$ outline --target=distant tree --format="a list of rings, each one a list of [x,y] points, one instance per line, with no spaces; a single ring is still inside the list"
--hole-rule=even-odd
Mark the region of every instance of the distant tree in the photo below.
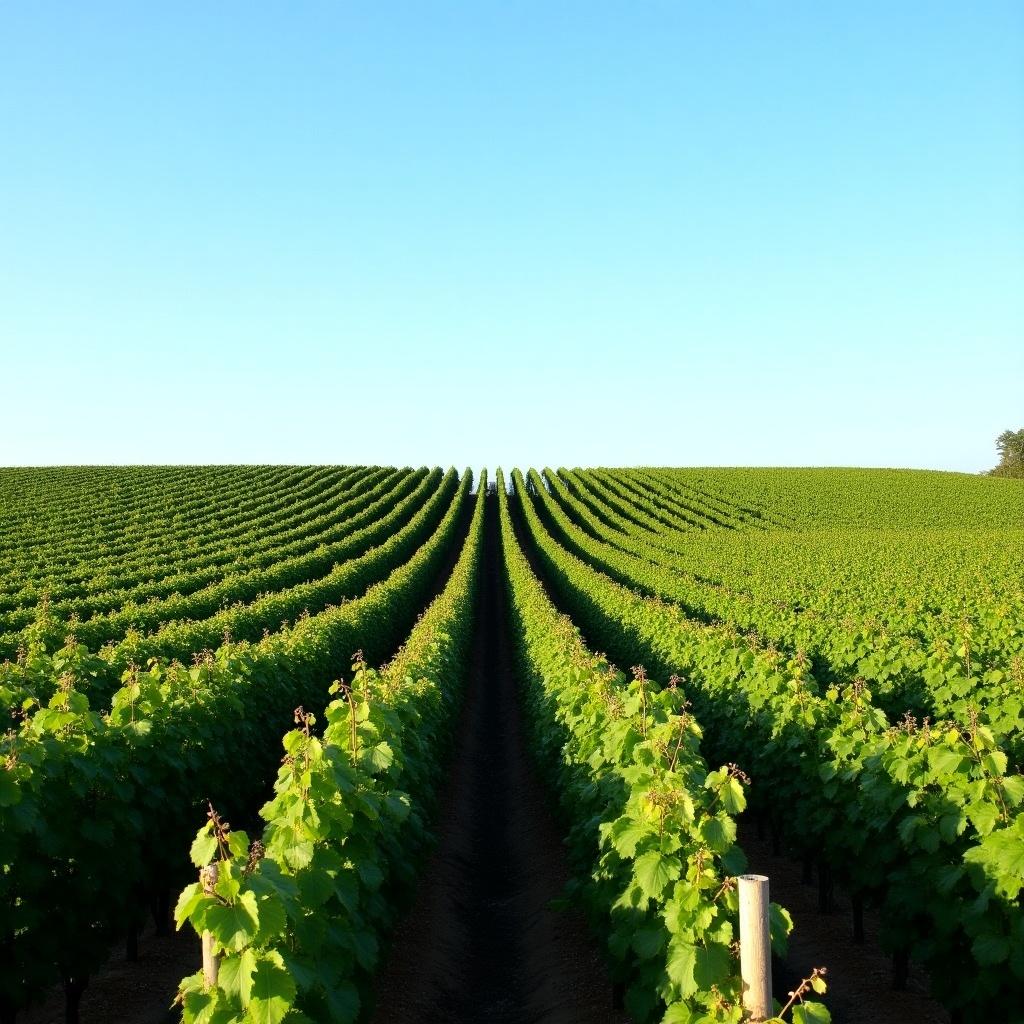
[[[1008,430],[1004,431],[996,440],[996,445],[1000,455],[1000,462],[990,473],[995,476],[1024,478],[1024,427],[1016,432]]]

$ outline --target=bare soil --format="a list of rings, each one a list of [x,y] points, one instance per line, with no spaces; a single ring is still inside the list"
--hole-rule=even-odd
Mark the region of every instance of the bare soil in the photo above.
[[[137,962],[128,962],[123,949],[114,952],[101,971],[92,978],[82,997],[79,1009],[81,1024],[162,1024],[179,1019],[180,1015],[173,1012],[171,1006],[181,979],[201,969],[200,941],[190,927],[158,937],[151,924],[139,939]],[[52,991],[41,1004],[18,1014],[18,1024],[65,1024],[65,1003],[63,991],[58,987]]]
[[[467,1024],[471,1023],[618,1024],[629,1019],[613,1007],[612,987],[599,952],[580,913],[551,910],[548,902],[560,897],[569,875],[559,829],[527,753],[513,667],[501,570],[496,499],[488,498],[484,561],[470,677],[451,778],[438,824],[439,842],[426,866],[412,909],[399,925],[376,987],[375,1024]]]

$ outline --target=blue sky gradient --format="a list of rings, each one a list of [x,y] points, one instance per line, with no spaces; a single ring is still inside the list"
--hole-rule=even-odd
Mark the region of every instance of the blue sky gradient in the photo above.
[[[1024,7],[1019,2],[413,3],[152,5],[89,3],[7,5],[0,19],[0,323],[6,428],[0,434],[0,464],[143,462],[321,462],[487,464],[869,465],[980,470],[995,463],[994,436],[1024,426]]]

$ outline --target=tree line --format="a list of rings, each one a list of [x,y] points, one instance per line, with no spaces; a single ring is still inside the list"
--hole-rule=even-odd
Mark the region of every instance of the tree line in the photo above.
[[[1004,477],[1024,478],[1024,428],[1016,431],[1006,430],[996,439],[996,445],[1000,458],[998,465],[989,471],[989,475]]]

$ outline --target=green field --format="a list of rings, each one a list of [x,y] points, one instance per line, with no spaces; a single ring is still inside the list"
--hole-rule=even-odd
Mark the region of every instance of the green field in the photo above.
[[[13,717],[0,745],[0,1022],[8,1024],[61,982],[74,1020],[88,980],[151,915],[212,935],[219,982],[186,976],[179,1012],[190,1022],[370,1020],[392,932],[417,892],[418,868],[434,843],[451,763],[468,727],[460,711],[485,651],[515,677],[525,745],[557,812],[571,875],[567,903],[586,914],[632,1021],[690,1024],[747,1020],[741,1006],[735,877],[747,867],[736,823],[752,822],[852,899],[855,917],[877,913],[880,948],[928,973],[935,996],[961,1022],[1016,1020],[1024,981],[1024,482],[923,471],[847,469],[565,469],[491,474],[421,469],[280,466],[0,469],[0,699]],[[809,992],[784,1014],[796,1024],[827,1020],[828,997]],[[791,915],[775,907],[772,941],[783,955]],[[204,892],[195,871],[216,862],[216,889]],[[480,611],[493,584],[498,620]]]

